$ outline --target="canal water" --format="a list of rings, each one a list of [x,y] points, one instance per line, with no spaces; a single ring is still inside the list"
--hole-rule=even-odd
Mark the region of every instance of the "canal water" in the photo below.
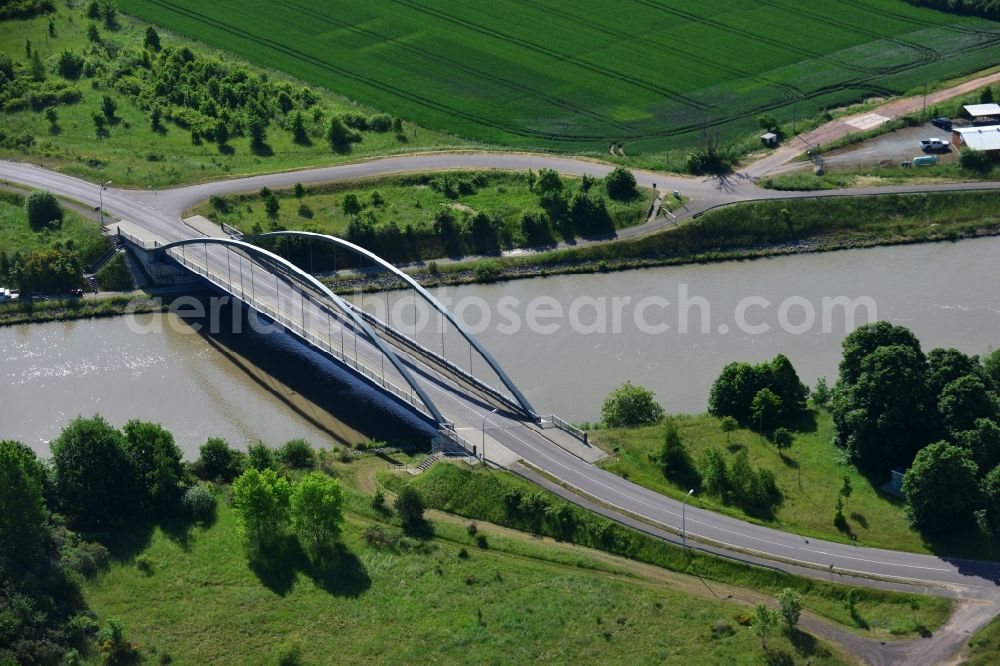
[[[704,412],[711,383],[725,364],[734,360],[758,362],[785,353],[808,384],[823,374],[834,381],[843,338],[852,326],[883,318],[912,328],[926,349],[948,345],[973,354],[1000,346],[1000,282],[995,278],[1000,238],[985,239],[588,275],[562,276],[438,290],[542,413],[553,412],[577,422],[597,419],[604,395],[626,380],[649,387],[669,412]],[[319,445],[411,437],[421,423],[367,388],[356,386],[345,372],[284,336],[237,334],[227,328],[213,335],[195,333],[174,315],[142,315],[133,322],[153,332],[137,333],[124,317],[0,328],[0,438],[19,439],[46,456],[49,442],[73,416],[100,413],[117,426],[132,417],[160,422],[171,430],[189,457],[208,436],[221,436],[241,447],[258,440],[275,445],[299,436]],[[432,327],[420,333],[420,340],[432,348],[437,335]]]

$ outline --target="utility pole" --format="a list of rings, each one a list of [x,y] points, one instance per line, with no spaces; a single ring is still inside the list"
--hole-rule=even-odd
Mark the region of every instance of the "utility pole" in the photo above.
[[[686,507],[688,499],[692,496],[695,491],[694,489],[691,489],[684,498],[682,502],[682,545],[686,548]]]
[[[100,222],[103,229],[104,223],[103,196],[103,191],[108,188],[109,184],[110,186],[112,182],[110,180],[101,184],[99,192],[99,214]]]

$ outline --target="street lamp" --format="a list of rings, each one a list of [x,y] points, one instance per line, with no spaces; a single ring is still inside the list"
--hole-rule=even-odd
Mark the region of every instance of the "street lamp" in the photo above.
[[[494,408],[490,413],[484,416],[482,424],[482,440],[481,453],[482,459],[485,463],[485,427],[488,419],[491,414],[496,414],[499,408]]]
[[[104,226],[103,207],[103,191],[113,182],[109,180],[101,185],[99,192],[99,212],[100,220],[102,227]]]
[[[686,506],[688,498],[694,494],[695,490],[691,489],[684,498],[682,502],[682,545],[686,546]]]

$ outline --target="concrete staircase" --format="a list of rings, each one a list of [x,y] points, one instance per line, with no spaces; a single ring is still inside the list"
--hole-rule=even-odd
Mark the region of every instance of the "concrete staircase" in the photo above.
[[[442,452],[434,452],[426,458],[418,465],[413,469],[413,474],[418,474],[424,472],[439,460],[444,457]]]

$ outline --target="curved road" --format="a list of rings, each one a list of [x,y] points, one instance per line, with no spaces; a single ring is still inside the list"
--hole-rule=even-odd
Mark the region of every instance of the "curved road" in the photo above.
[[[995,588],[995,581],[1000,574],[1000,564],[858,547],[799,536],[689,506],[686,510],[687,536],[730,549],[798,567],[827,570],[832,566],[836,573],[963,588],[971,595],[980,595]],[[180,221],[179,212],[210,195],[303,183],[358,178],[415,170],[467,168],[535,169],[552,168],[566,174],[604,175],[612,166],[584,160],[538,155],[468,153],[423,155],[390,158],[349,165],[220,181],[153,193],[110,189],[103,192],[104,208],[116,217],[125,218],[168,241],[195,237],[194,232]],[[645,522],[675,530],[680,528],[682,504],[596,467],[555,444],[517,420],[498,415],[490,437],[538,469],[606,506]],[[673,177],[647,172],[636,172],[639,183],[667,190],[678,189],[691,198],[690,212],[740,200],[810,196],[840,196],[853,193],[872,194],[873,190],[845,191],[826,193],[779,193],[759,189],[746,179],[731,183]],[[22,163],[0,162],[0,175],[10,181],[41,188],[94,206],[98,205],[98,185]],[[477,430],[482,417],[489,414],[489,406],[455,400],[455,391],[415,364],[413,369],[424,374],[424,380],[468,426]],[[991,189],[1000,187],[996,182],[972,184],[887,188],[878,192],[947,191],[961,189]]]

